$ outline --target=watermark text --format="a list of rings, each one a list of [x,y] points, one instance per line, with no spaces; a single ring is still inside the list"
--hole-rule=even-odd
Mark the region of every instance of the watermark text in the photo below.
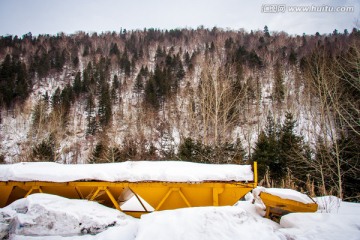
[[[296,12],[311,12],[336,13],[345,13],[352,12],[356,11],[354,6],[341,6],[319,5],[306,5],[292,6],[288,6],[285,4],[263,4],[261,7],[261,12],[264,13],[275,13]]]

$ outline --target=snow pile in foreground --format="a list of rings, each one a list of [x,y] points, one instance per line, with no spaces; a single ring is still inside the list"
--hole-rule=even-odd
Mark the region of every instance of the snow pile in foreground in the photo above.
[[[280,224],[282,228],[281,232],[287,235],[289,239],[333,239],[360,240],[360,219],[359,215],[344,215],[340,214],[318,213],[293,213],[283,216],[281,219]]]
[[[205,164],[177,161],[127,161],[129,162],[101,164],[60,164],[49,162],[36,162],[20,163],[4,165],[0,165],[0,181],[37,181],[64,182],[84,180],[94,180],[115,182],[120,181],[136,182],[145,181],[189,182],[214,181],[253,181],[252,165],[213,164]]]
[[[341,239],[360,240],[360,204],[342,202],[335,197],[319,198],[324,202],[336,200],[341,204],[328,211],[332,213],[295,213],[284,216],[279,224],[261,217],[258,213],[256,204],[252,204],[250,194],[246,195],[249,201],[240,201],[235,206],[186,208],[182,209],[155,212],[145,215],[140,220],[129,217],[117,211],[86,200],[71,200],[46,194],[34,194],[25,199],[21,199],[0,210],[0,239],[10,232],[10,240],[62,240],[66,239],[85,240],[142,240],[146,239],[167,240],[171,239],[192,240],[219,240],[245,239],[250,240],[266,239],[297,240],[317,239],[336,240]]]
[[[13,234],[30,236],[63,235],[95,234],[103,231],[110,227],[117,226],[126,226],[135,220],[133,218],[121,212],[106,207],[98,203],[85,200],[72,200],[53,195],[45,194],[33,194],[24,199],[18,200],[6,207],[0,210],[0,221],[3,231],[6,230]]]
[[[30,200],[21,199],[0,211],[1,213],[14,211],[12,215],[14,221],[11,231],[11,239],[22,240],[37,239],[50,240],[67,239],[96,240],[103,239],[146,240],[151,239],[164,240],[175,239],[183,240],[204,239],[208,240],[255,239],[284,239],[282,233],[278,232],[279,225],[258,215],[250,202],[241,202],[235,207],[208,207],[188,208],[156,212],[145,215],[140,219],[128,217],[114,209],[103,207],[95,203],[93,207],[84,200],[70,200],[45,194],[35,194],[30,196]],[[96,235],[90,233],[102,232]],[[94,231],[86,231],[90,228]],[[26,207],[30,207],[26,212]],[[15,212],[15,208],[20,212]],[[41,211],[37,209],[47,209]],[[82,227],[87,230],[82,231]]]
[[[286,235],[288,239],[331,239],[335,240],[339,239],[356,240],[360,240],[360,204],[356,203],[343,202],[342,200],[334,196],[326,196],[322,197],[313,198],[318,205],[318,211],[315,213],[296,213],[288,214],[282,217],[280,222],[281,228],[279,231]],[[284,189],[279,189],[276,191],[281,191]]]
[[[282,234],[276,231],[279,227],[268,219],[264,219],[259,216],[254,215],[250,212],[240,207],[209,207],[189,208],[167,211],[156,212],[143,216],[140,222],[140,226],[136,240],[158,239],[165,240],[169,239],[178,240],[186,240],[201,239],[212,240],[251,239],[263,240],[274,239],[284,239]]]

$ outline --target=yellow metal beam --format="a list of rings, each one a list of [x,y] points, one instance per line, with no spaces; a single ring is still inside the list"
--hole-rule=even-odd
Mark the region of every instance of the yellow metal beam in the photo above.
[[[104,191],[105,191],[108,196],[113,204],[114,204],[114,206],[117,210],[121,211],[121,209],[118,203],[115,199],[113,195],[111,193],[108,188],[105,187]]]
[[[166,200],[174,190],[172,189],[174,188],[170,188],[166,194],[162,199],[158,205],[155,209],[156,211],[159,210]]]
[[[32,186],[30,190],[28,191],[24,197],[26,198],[28,196],[35,190],[37,190],[41,193],[43,193],[43,192],[40,186]]]
[[[73,187],[75,188],[75,190],[77,193],[79,197],[79,199],[85,199],[83,195],[77,186]]]
[[[102,189],[102,187],[98,187],[93,195],[91,196],[89,200],[92,201],[94,200]]]
[[[182,192],[181,189],[178,189],[178,191],[181,197],[184,201],[188,207],[191,207],[191,205],[187,199]]]
[[[254,160],[253,165],[254,180],[254,188],[258,187],[257,186],[258,180],[257,162],[255,161]]]

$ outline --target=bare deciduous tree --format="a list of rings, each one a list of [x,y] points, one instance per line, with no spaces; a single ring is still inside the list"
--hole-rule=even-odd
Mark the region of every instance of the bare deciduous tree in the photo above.
[[[353,91],[360,91],[359,73],[360,69],[359,60],[359,49],[353,47],[341,60],[331,58],[326,51],[319,50],[314,54],[308,65],[308,76],[311,82],[312,89],[316,96],[318,108],[317,116],[313,117],[319,128],[320,147],[316,151],[318,156],[312,161],[307,161],[308,165],[321,176],[322,191],[326,193],[328,189],[333,189],[341,199],[344,195],[344,184],[350,184],[343,181],[349,175],[359,174],[359,158],[352,161],[343,156],[350,154],[346,151],[356,151],[356,148],[350,147],[351,142],[343,141],[350,136],[355,134],[359,138],[359,96],[353,95]],[[351,87],[354,90],[350,91]]]
[[[227,140],[231,140],[231,133],[235,126],[239,121],[241,104],[244,102],[245,94],[245,88],[239,89],[234,88],[234,81],[237,81],[235,72],[232,67],[219,67],[215,64],[210,62],[205,65],[202,72],[198,90],[199,88],[199,101],[203,132],[203,140],[204,144],[221,144]]]

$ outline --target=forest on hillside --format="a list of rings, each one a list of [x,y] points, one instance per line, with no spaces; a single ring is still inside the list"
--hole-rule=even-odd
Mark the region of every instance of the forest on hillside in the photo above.
[[[280,186],[300,189],[311,194],[336,195],[350,201],[360,201],[360,31],[355,28],[341,32],[334,30],[333,34],[289,35],[284,32],[272,32],[265,26],[263,31],[226,30],[218,28],[176,29],[169,30],[151,29],[98,33],[79,32],[72,34],[42,35],[34,36],[30,33],[19,36],[0,36],[0,162],[4,164],[23,161],[54,161],[62,163],[94,163],[117,162],[132,160],[183,160],[206,163],[243,164],[258,161],[261,184],[269,186]]]

